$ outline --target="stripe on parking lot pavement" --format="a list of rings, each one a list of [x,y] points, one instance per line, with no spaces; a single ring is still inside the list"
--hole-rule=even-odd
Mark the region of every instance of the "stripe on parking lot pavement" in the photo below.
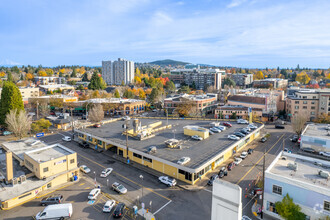
[[[85,184],[86,183],[83,183],[79,184],[79,186],[81,186]]]
[[[85,190],[90,189],[90,187],[86,187]]]

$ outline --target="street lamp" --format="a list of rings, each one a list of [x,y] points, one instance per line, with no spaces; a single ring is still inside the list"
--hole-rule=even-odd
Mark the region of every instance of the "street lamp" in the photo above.
[[[175,135],[176,129],[173,130],[174,138],[175,140]]]
[[[95,176],[94,183],[95,181],[95,189],[96,187],[96,172],[94,170],[93,172]]]
[[[109,178],[108,180],[107,178],[107,188],[108,186]]]
[[[141,201],[142,203],[143,193],[143,175],[141,175],[139,176],[142,181],[142,185],[141,183],[142,189],[142,194]]]

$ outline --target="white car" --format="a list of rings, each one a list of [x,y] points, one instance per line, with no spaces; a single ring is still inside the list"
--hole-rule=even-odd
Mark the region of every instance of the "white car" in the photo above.
[[[224,126],[218,126],[214,127],[222,131],[226,130],[226,127]]]
[[[92,190],[91,191],[88,196],[88,199],[93,200],[95,200],[100,193],[101,193],[101,189],[100,188],[96,188]]]
[[[176,181],[176,180],[170,177],[166,176],[160,176],[158,179],[160,182],[170,187],[173,186],[175,186],[177,182]]]
[[[71,140],[72,139],[68,136],[65,136],[61,139],[64,141],[70,142]]]
[[[177,162],[179,165],[183,165],[187,163],[191,160],[190,157],[184,157],[180,158]]]
[[[228,135],[228,139],[233,140],[240,140],[240,138],[234,135]]]
[[[244,151],[244,152],[241,153],[240,158],[245,159],[248,155],[248,153]]]
[[[320,155],[327,157],[330,157],[330,152],[319,152],[319,156]]]
[[[216,133],[220,133],[222,131],[214,127],[211,128],[209,130]]]
[[[119,193],[120,194],[125,194],[127,193],[127,189],[121,184],[117,182],[114,182],[112,185],[112,190],[113,190]]]
[[[252,129],[258,129],[256,128],[258,127],[253,124],[249,124],[248,127]]]
[[[87,174],[88,173],[92,172],[91,171],[86,165],[81,165],[80,168],[81,171]]]
[[[242,218],[242,220],[252,220],[252,219],[245,215],[243,215]]]
[[[203,141],[203,138],[197,135],[195,135],[191,136],[192,139],[201,141],[202,139]]]
[[[235,165],[239,165],[242,161],[242,159],[240,158],[235,157],[234,159],[234,163]]]
[[[115,200],[109,200],[104,204],[103,211],[104,212],[111,212],[112,208],[114,207],[116,203]]]
[[[102,177],[106,177],[111,174],[111,172],[114,170],[111,168],[107,168],[103,170],[100,175]]]
[[[249,124],[247,120],[242,119],[238,119],[237,122],[239,124]]]

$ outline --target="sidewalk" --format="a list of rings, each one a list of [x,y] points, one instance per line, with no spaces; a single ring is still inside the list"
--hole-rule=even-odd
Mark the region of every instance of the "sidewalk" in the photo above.
[[[260,209],[261,209],[261,205],[255,202],[252,206],[251,209],[252,214],[256,217],[254,218],[261,219],[260,215],[258,214],[257,214]]]
[[[138,209],[138,214],[143,217],[147,220],[154,220],[156,219],[154,215],[150,212],[146,212],[146,210],[144,209],[140,209],[139,211]]]

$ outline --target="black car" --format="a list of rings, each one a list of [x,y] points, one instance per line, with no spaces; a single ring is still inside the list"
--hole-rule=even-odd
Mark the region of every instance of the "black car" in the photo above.
[[[228,171],[231,171],[235,165],[232,161],[231,164],[230,162],[227,166]]]
[[[211,186],[212,186],[214,181],[218,178],[218,175],[214,174],[216,175],[212,175],[209,180],[207,184]]]
[[[267,141],[267,138],[266,137],[262,137],[260,141],[261,142],[263,143]]]
[[[46,197],[45,197],[41,200],[40,204],[43,206],[55,204],[59,204],[63,202],[63,196],[61,195],[54,195]]]
[[[297,142],[299,138],[298,135],[294,135],[290,140],[293,142]]]
[[[122,217],[124,212],[125,206],[125,204],[123,203],[119,203],[116,208],[113,214],[114,219],[115,218],[119,218]]]
[[[311,153],[315,153],[316,151],[314,149],[310,148],[302,148],[301,150],[305,152]]]
[[[226,167],[225,166],[221,168],[220,171],[221,172],[222,171],[226,177],[228,175],[228,171]]]
[[[83,115],[81,119],[83,120],[87,120],[87,116],[85,115]]]
[[[249,148],[247,151],[248,154],[252,154],[253,153],[253,149]]]
[[[285,126],[283,125],[278,125],[280,124],[274,126],[276,127],[274,128],[279,129],[285,129]]]
[[[246,135],[250,133],[246,130],[242,130],[244,129],[240,130],[240,133],[242,133]]]
[[[80,142],[79,145],[80,147],[85,148],[89,148],[89,144],[87,142],[83,141],[84,142]]]
[[[246,136],[244,135],[246,134],[244,134],[240,132],[235,132],[234,135],[241,138]]]

